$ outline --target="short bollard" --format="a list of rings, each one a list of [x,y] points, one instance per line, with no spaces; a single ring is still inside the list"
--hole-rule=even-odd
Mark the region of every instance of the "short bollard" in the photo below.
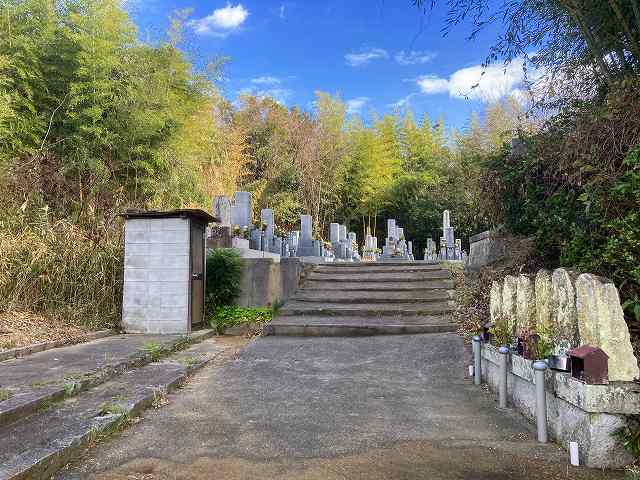
[[[545,381],[545,371],[547,368],[547,364],[542,361],[537,361],[533,363],[533,368],[535,371],[536,395],[536,411],[537,427],[538,441],[541,443],[547,443],[548,439],[547,430],[547,411],[546,404]]]
[[[481,385],[481,337],[477,335],[473,337],[473,344],[474,366],[474,385]]]
[[[499,347],[500,359],[500,368],[499,391],[499,406],[502,410],[507,408],[507,387],[508,365],[508,356],[510,352],[509,348],[505,346]]]

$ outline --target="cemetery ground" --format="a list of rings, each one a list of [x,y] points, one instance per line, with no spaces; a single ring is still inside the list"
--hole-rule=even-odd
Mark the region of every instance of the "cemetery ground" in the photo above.
[[[493,396],[465,379],[462,338],[452,333],[442,334],[353,337],[259,337],[235,354],[201,369],[183,389],[168,396],[165,406],[147,412],[140,421],[91,450],[78,461],[58,474],[57,479],[264,479],[401,479],[418,478],[433,479],[623,479],[623,473],[568,467],[566,452],[554,444],[537,444],[533,427],[514,410],[498,411]]]

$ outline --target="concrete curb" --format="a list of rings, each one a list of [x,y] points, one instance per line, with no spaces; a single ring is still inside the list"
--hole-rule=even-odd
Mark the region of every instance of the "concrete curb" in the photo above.
[[[83,391],[101,384],[133,368],[137,368],[152,362],[154,359],[146,352],[138,351],[126,360],[116,364],[107,366],[91,373],[91,378],[70,382],[64,386],[55,386],[29,394],[11,397],[0,404],[0,427],[37,412],[40,408],[51,402],[57,401],[66,396],[74,396]],[[190,345],[201,342],[217,334],[213,329],[195,331],[190,335],[178,338],[166,347],[162,357],[183,349]]]
[[[119,429],[125,423],[128,418],[135,417],[153,405],[159,393],[164,394],[170,393],[185,383],[191,375],[215,358],[217,354],[185,367],[184,371],[176,375],[168,382],[158,386],[152,390],[128,403],[123,412],[118,414],[110,414],[102,417],[93,425],[80,435],[76,435],[61,442],[54,448],[48,450],[40,459],[18,472],[8,472],[0,470],[0,480],[43,480],[49,478],[71,461],[80,456],[83,450],[102,437],[107,437]]]
[[[48,342],[44,342],[24,347],[16,348],[0,352],[0,362],[5,360],[23,357],[32,354],[52,349],[86,342],[118,334],[116,330],[101,330],[99,331],[76,337],[70,340],[61,340]]]

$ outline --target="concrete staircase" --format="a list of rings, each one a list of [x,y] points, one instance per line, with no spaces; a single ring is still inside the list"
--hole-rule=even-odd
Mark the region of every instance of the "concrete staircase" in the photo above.
[[[302,286],[296,293],[281,309],[265,332],[272,335],[315,336],[353,336],[362,335],[432,333],[452,332],[457,329],[451,317],[454,306],[454,287],[450,273],[437,264],[384,262],[386,263],[340,263],[317,266],[306,278]]]
[[[58,348],[0,362],[0,392],[5,394],[0,400],[0,480],[47,480],[67,463],[80,455],[85,448],[119,429],[132,417],[149,407],[162,401],[165,395],[183,383],[190,375],[224,350],[212,337],[216,334],[213,330],[200,330],[188,336],[170,335],[115,335],[86,343]]]

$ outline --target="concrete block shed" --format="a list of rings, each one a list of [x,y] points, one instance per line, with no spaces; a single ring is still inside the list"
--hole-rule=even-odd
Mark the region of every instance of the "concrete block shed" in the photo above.
[[[130,210],[124,213],[125,223],[124,282],[123,294],[122,325],[124,330],[130,333],[189,334],[193,326],[204,322],[204,302],[206,274],[205,233],[207,224],[217,220],[206,212],[196,209],[180,209],[168,211],[148,211]]]

